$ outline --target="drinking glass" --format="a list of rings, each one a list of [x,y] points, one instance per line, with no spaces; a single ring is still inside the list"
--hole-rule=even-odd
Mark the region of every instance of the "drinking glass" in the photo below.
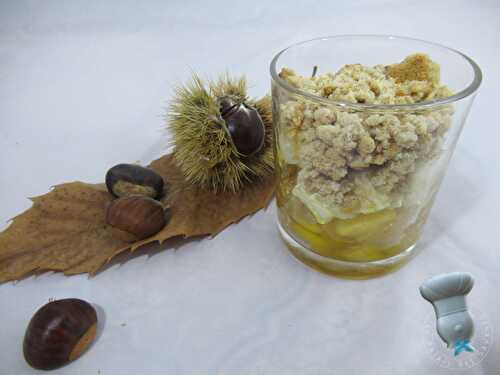
[[[371,35],[348,35],[319,38],[295,44],[279,52],[271,62],[275,163],[277,178],[277,199],[279,231],[291,253],[302,262],[322,272],[348,278],[369,278],[395,270],[410,260],[418,250],[417,243],[482,78],[478,65],[470,58],[455,50],[435,43],[403,37]],[[417,52],[426,54],[440,66],[441,82],[451,90],[451,96],[408,104],[372,104],[334,100],[307,92],[299,85],[292,85],[279,75],[283,68],[291,69],[303,76],[311,76],[311,71],[334,72],[345,65],[358,63],[366,66],[385,65],[396,63]],[[348,168],[335,158],[335,148],[345,147],[341,138],[332,138],[332,144],[326,145],[321,133],[335,132],[341,121],[356,121],[365,128],[376,126],[388,126],[389,121],[396,123],[390,126],[411,127],[416,133],[408,137],[409,141],[420,142],[414,151],[394,145],[390,161],[377,160],[357,166],[353,161]],[[344,135],[343,142],[353,142],[353,148],[361,146],[355,135]],[[375,144],[379,148],[377,136],[370,130]],[[354,159],[359,156],[355,150],[347,157]],[[340,172],[341,180],[330,177]],[[343,188],[350,191],[342,196]]]

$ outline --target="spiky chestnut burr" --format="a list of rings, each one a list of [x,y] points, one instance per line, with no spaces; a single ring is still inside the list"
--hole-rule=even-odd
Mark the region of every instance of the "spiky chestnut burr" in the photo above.
[[[173,135],[175,161],[182,171],[187,181],[195,185],[215,191],[238,191],[246,184],[269,175],[273,172],[272,135],[272,118],[270,98],[266,97],[256,101],[247,98],[245,78],[235,79],[225,76],[214,82],[204,83],[196,74],[189,84],[177,88],[176,95],[169,108],[169,127]]]

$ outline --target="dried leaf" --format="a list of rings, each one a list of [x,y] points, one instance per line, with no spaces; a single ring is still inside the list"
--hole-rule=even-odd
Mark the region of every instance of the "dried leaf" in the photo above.
[[[34,205],[25,212],[14,218],[10,226],[0,234],[0,282],[19,279],[29,273],[51,270],[62,271],[66,274],[90,273],[95,274],[105,263],[118,254],[127,250],[134,250],[145,244],[157,241],[161,242],[175,236],[215,235],[229,225],[267,206],[274,193],[274,181],[272,177],[255,182],[238,193],[215,193],[197,188],[187,184],[169,154],[151,163],[150,167],[161,175],[168,184],[169,193],[162,202],[172,210],[172,219],[166,227],[153,237],[131,244],[117,238],[105,221],[105,205],[113,199],[104,186],[75,182],[58,185],[49,193],[32,199]]]

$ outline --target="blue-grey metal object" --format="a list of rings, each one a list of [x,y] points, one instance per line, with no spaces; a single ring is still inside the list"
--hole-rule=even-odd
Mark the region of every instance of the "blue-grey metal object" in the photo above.
[[[424,282],[420,287],[420,291],[423,298],[430,302],[433,306],[436,314],[437,324],[436,326],[438,334],[448,347],[453,349],[455,357],[465,351],[470,352],[475,351],[470,342],[474,332],[474,326],[472,318],[467,309],[465,296],[471,291],[474,283],[473,277],[469,273],[459,272],[452,272],[454,273],[443,274],[433,277]]]

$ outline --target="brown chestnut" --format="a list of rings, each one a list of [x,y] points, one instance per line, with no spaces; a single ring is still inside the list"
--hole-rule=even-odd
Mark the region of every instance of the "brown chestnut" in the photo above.
[[[118,164],[108,170],[105,180],[108,191],[116,197],[120,197],[134,195],[141,195],[150,197],[155,199],[160,197],[164,187],[164,183],[163,179],[159,174],[152,170],[138,165],[130,164]]]
[[[244,102],[239,102],[228,96],[226,96],[219,99],[219,108],[221,115],[225,122],[232,140],[238,152],[244,156],[250,156],[260,151],[264,145],[265,135],[265,127],[262,119],[258,111]]]
[[[78,299],[63,299],[50,302],[40,308],[33,316],[27,328],[24,339],[23,346],[24,357],[33,368],[47,370],[54,369],[70,362],[79,357],[89,346],[95,338],[97,326],[97,315],[95,310],[88,302]]]
[[[107,208],[106,217],[106,222],[113,227],[133,235],[138,239],[144,239],[153,235],[160,231],[166,224],[166,215],[161,203],[151,198],[142,196],[130,196],[117,199],[111,202]]]

